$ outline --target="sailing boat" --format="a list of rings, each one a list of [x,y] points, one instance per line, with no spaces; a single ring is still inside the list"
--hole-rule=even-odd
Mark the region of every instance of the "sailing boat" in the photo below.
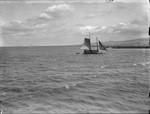
[[[96,45],[97,49],[92,49],[90,38],[90,34],[89,33],[89,38],[84,38],[84,42],[80,49],[83,49],[84,50],[83,54],[100,54],[102,53],[101,49],[102,50],[108,51],[107,50],[100,41],[96,38]]]

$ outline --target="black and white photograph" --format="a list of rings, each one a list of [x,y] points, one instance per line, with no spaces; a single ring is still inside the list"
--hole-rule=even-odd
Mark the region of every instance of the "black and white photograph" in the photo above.
[[[111,114],[148,114],[150,109],[150,103],[149,99],[150,91],[150,87],[149,83],[150,77],[150,19],[150,4],[148,0],[0,0],[0,114],[83,114]]]

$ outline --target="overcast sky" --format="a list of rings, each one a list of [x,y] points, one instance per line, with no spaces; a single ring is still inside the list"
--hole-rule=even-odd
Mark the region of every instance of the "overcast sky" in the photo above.
[[[88,37],[89,32],[90,30],[92,40],[95,40],[96,35],[102,42],[107,41],[112,41],[134,39],[147,37],[148,25],[148,0],[114,0],[114,2],[108,2],[108,0],[81,0],[69,0],[61,1],[63,0],[45,1],[35,0],[29,1],[21,1],[23,2],[17,1],[0,1],[0,46],[18,46],[37,45],[41,46],[46,45],[50,46],[51,45],[62,45],[81,44],[84,37]]]

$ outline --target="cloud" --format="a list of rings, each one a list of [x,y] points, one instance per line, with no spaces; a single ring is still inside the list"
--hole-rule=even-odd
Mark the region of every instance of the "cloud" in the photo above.
[[[91,19],[95,18],[95,16],[91,14],[92,15],[88,15],[83,18],[84,19]]]
[[[92,26],[86,25],[88,26],[84,26],[78,27],[80,33],[82,33],[84,35],[89,34],[89,32],[95,34],[100,33],[98,34],[102,33],[106,34],[107,32],[107,34],[113,31],[113,27],[109,26],[99,26],[101,27],[96,26]]]
[[[108,17],[115,18],[119,16],[121,16],[117,19],[127,19],[131,17],[132,18],[142,16],[144,16],[148,14],[146,11],[148,11],[147,4],[142,2],[115,2],[111,3],[102,3],[104,4],[100,7],[99,8],[99,9],[94,11],[95,16],[99,16],[99,18],[102,18],[103,15],[107,20]],[[96,8],[96,3],[95,6],[94,8]],[[133,0],[129,0],[131,1]]]
[[[114,2],[146,2],[148,0],[114,0]]]
[[[134,25],[147,26],[148,26],[148,16],[144,16],[146,17],[138,17],[130,22],[130,24]]]
[[[139,18],[139,17],[135,19],[128,23],[120,23],[112,27],[112,30],[110,34],[114,34],[113,33],[119,36],[119,37],[134,38],[141,38],[142,36],[146,36],[148,32],[148,27],[147,23],[149,23],[144,19],[146,18]]]
[[[54,40],[55,40],[55,36],[57,36],[57,34],[53,34],[57,31],[58,31],[63,28],[66,24],[63,19],[65,19],[71,16],[72,15],[73,7],[69,5],[65,4],[61,4],[63,5],[56,5],[46,8],[45,7],[45,11],[41,12],[38,16],[30,18],[24,21],[16,20],[8,22],[3,23],[3,22],[0,23],[1,25],[0,31],[1,29],[0,38],[0,45],[28,45],[32,42],[36,41],[39,42],[39,41],[41,42],[36,45],[41,44],[42,40],[39,39],[44,38],[43,43],[45,43],[44,41],[49,39],[49,37]],[[68,30],[68,27],[67,28]]]
[[[46,24],[39,24],[34,26],[36,27],[34,28],[43,28],[47,26]]]
[[[54,21],[61,20],[65,18],[70,17],[72,16],[72,12],[74,9],[74,7],[70,5],[66,4],[61,4],[59,5],[54,5],[50,7],[49,7],[38,16],[33,18],[28,19],[27,22],[29,25],[37,26],[43,24],[45,24],[49,22]]]
[[[34,31],[34,28],[30,26],[29,26],[25,23],[22,22],[18,20],[13,20],[15,21],[8,22],[3,24],[1,28],[1,34],[2,38],[11,37],[23,36],[24,35],[30,33]]]
[[[0,26],[2,26],[5,22],[0,18]]]
[[[60,19],[59,20],[63,18],[70,17],[72,14],[73,9],[74,11],[74,7],[70,5],[66,4],[59,4],[61,5],[56,5],[49,7],[48,7],[44,13],[56,20],[56,19]]]
[[[67,4],[59,4],[61,5],[56,5],[49,7],[48,7],[46,11],[49,12],[62,11],[70,11],[75,9],[71,6]]]
[[[91,33],[98,32],[100,29],[98,27],[92,26],[86,25],[88,26],[79,27],[79,31],[83,34],[88,34],[90,31]]]
[[[43,19],[48,19],[48,20],[52,18],[52,17],[45,13],[42,13],[42,15],[41,13],[39,17]]]
[[[144,18],[137,18],[128,23],[121,22],[115,25],[109,26],[88,26],[90,25],[78,27],[79,32],[83,35],[88,35],[89,32],[93,34],[91,35],[103,35],[107,36],[112,35],[116,35],[120,37],[120,36],[123,37],[132,37],[130,38],[137,37],[141,37],[144,33],[145,35],[147,31],[147,27],[145,23],[146,23]]]
[[[15,21],[8,22],[3,24],[2,26],[2,30],[15,31],[29,31],[33,28],[30,27],[18,20],[13,20]]]
[[[69,12],[73,10],[73,7],[67,4],[61,4],[59,5],[54,5],[45,9],[46,10],[39,15],[39,16],[27,19],[26,21],[22,22],[20,20],[16,20],[5,23],[2,23],[1,21],[1,26],[2,32],[1,34],[6,36],[11,35],[13,36],[24,35],[28,34],[32,32],[39,31],[36,29],[38,29],[50,26],[54,28],[58,26],[58,25],[62,26],[61,22],[56,21],[59,20],[60,20],[67,17],[72,12]]]

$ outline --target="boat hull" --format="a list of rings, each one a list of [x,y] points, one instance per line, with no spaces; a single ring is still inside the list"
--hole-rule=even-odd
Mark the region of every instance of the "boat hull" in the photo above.
[[[82,54],[100,54],[98,50],[84,50],[84,53]]]

